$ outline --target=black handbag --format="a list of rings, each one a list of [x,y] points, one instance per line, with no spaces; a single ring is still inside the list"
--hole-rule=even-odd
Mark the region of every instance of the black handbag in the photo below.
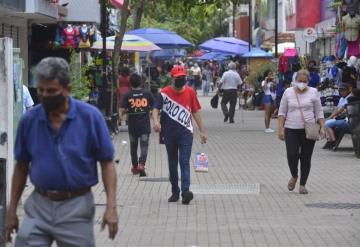
[[[217,94],[215,94],[212,98],[210,102],[212,108],[217,109],[218,107],[219,99],[219,95]]]

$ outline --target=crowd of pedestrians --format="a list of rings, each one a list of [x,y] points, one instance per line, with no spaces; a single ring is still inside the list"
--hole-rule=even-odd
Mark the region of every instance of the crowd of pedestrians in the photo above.
[[[49,57],[42,60],[36,67],[37,85],[40,104],[25,113],[19,124],[15,145],[16,164],[12,184],[11,196],[7,214],[6,236],[8,241],[12,241],[11,234],[17,231],[15,246],[48,246],[55,240],[59,246],[94,246],[93,222],[95,205],[91,187],[98,183],[97,163],[99,162],[106,195],[106,207],[103,218],[103,227],[108,226],[109,236],[112,240],[118,232],[118,221],[116,201],[117,176],[113,160],[115,151],[103,116],[96,107],[74,99],[71,94],[70,69],[68,63],[60,58]],[[202,65],[180,62],[153,70],[151,79],[159,80],[159,89],[144,89],[144,84],[147,77],[125,68],[121,71],[119,79],[119,106],[121,115],[127,115],[131,160],[131,174],[145,177],[152,117],[154,131],[159,134],[160,144],[164,144],[167,152],[170,182],[172,190],[167,202],[176,202],[181,198],[182,204],[188,205],[195,197],[190,189],[190,160],[194,135],[193,119],[198,129],[200,143],[205,144],[207,140],[197,90],[202,88],[204,97],[211,91],[222,95],[221,106],[225,122],[234,123],[236,107],[239,96],[251,97],[251,90],[247,81],[248,71],[234,62],[230,62],[223,67],[209,61]],[[334,128],[346,126],[345,118],[340,118],[345,110],[349,97],[359,97],[359,90],[349,88],[345,82],[339,86],[341,97],[339,105],[326,122],[318,91],[315,87],[314,71],[299,69],[294,74],[292,82],[282,88],[281,93],[277,94],[278,84],[272,71],[267,71],[261,79],[260,86],[264,93],[263,101],[265,116],[265,133],[274,133],[270,126],[270,120],[278,107],[278,138],[285,142],[289,170],[291,175],[287,186],[289,191],[294,191],[300,172],[299,194],[308,194],[306,186],[311,168],[311,160],[316,140],[328,138],[327,146],[332,146],[335,138]],[[16,210],[28,176],[35,189],[24,204],[26,214],[20,229]],[[178,166],[181,173],[181,183],[179,187]],[[315,137],[310,137],[310,132],[315,129]],[[26,102],[25,109],[31,106]]]

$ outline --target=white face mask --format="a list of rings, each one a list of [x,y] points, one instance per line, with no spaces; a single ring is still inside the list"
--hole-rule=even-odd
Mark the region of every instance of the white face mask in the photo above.
[[[300,82],[296,82],[295,84],[297,88],[301,91],[302,91],[307,87],[307,83]]]

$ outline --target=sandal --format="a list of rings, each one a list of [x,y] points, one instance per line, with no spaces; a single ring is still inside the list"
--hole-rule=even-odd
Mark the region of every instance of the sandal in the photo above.
[[[288,189],[289,191],[293,191],[295,187],[298,177],[291,177],[288,183]]]
[[[304,188],[306,187],[301,185],[299,188],[299,193],[302,194],[308,194],[308,192],[306,188]]]

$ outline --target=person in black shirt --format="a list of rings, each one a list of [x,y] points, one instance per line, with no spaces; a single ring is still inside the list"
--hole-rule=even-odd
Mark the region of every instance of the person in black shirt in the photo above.
[[[150,128],[150,111],[153,107],[154,101],[152,94],[148,91],[141,88],[142,84],[142,79],[140,75],[136,74],[132,74],[130,78],[131,90],[125,94],[122,104],[121,110],[123,114],[128,113],[128,128],[130,143],[130,149],[132,162],[132,166],[131,170],[134,175],[139,174],[142,176],[146,176],[145,167],[146,160],[148,151],[149,137],[151,131]],[[138,157],[138,149],[139,139],[140,141],[140,157]]]

